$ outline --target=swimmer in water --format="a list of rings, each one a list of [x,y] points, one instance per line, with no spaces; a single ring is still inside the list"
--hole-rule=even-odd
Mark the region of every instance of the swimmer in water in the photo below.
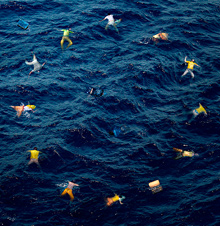
[[[32,62],[28,62],[26,59],[25,62],[27,65],[33,65],[34,67],[34,68],[29,74],[29,75],[33,72],[38,71],[43,67],[45,63],[42,64],[42,65],[38,62],[36,57],[34,53],[33,56],[33,61]]]
[[[199,155],[197,154],[192,151],[183,151],[182,149],[174,148],[172,149],[176,152],[178,152],[177,156],[174,158],[175,160],[179,159],[183,157],[192,157],[196,155]]]
[[[112,130],[114,131],[109,131],[109,135],[114,135],[112,136],[118,137],[121,133],[125,132],[125,127],[123,126],[121,127],[116,127]]]
[[[61,47],[63,51],[63,45],[65,40],[67,40],[69,43],[67,47],[66,48],[66,49],[72,45],[73,44],[70,38],[69,37],[69,33],[75,33],[71,31],[71,28],[67,29],[63,29],[60,31],[63,31],[63,35],[62,39],[60,43],[61,43]]]
[[[20,117],[22,113],[22,112],[29,111],[35,112],[33,110],[37,107],[34,105],[25,105],[27,106],[21,105],[23,106],[10,106],[17,111],[17,116]]]
[[[125,199],[125,196],[123,196],[119,197],[116,193],[114,197],[110,197],[106,198],[106,201],[105,199],[106,203],[107,206],[112,206],[112,204],[118,201],[119,201],[120,204],[123,204],[122,201],[123,200]]]
[[[152,39],[153,41],[158,42],[160,40],[168,40],[168,33],[159,33],[155,35],[154,35]]]
[[[71,197],[70,198],[72,202],[74,198],[72,191],[73,187],[76,186],[80,186],[78,184],[68,181],[68,185],[66,189],[65,187],[65,189],[62,193],[61,196],[65,196],[63,195],[67,194]]]
[[[33,164],[31,163],[35,163],[39,166],[40,166],[38,160],[39,153],[40,153],[42,152],[38,151],[36,147],[34,147],[34,150],[33,150],[26,151],[31,153],[30,160],[28,163],[28,165]]]
[[[104,19],[99,22],[101,22],[107,19],[108,21],[107,25],[105,26],[105,30],[107,30],[109,26],[110,25],[114,26],[114,27],[118,33],[119,34],[118,28],[117,27],[117,23],[118,25],[121,21],[121,19],[115,21],[115,20],[112,14],[109,13]]]
[[[100,97],[104,95],[104,90],[103,89],[89,88],[88,92],[86,92],[93,96],[98,97]]]
[[[193,114],[195,118],[197,116],[201,113],[205,113],[203,114],[207,115],[207,113],[204,107],[199,103],[199,108],[198,108],[194,110],[193,109]]]
[[[194,59],[193,59],[190,61],[186,61],[187,57],[186,55],[184,62],[185,61],[187,63],[188,63],[187,69],[185,71],[182,75],[181,77],[185,76],[188,72],[191,74],[192,78],[194,78],[193,68],[194,66],[195,65],[199,67],[200,67],[198,64],[194,63]]]

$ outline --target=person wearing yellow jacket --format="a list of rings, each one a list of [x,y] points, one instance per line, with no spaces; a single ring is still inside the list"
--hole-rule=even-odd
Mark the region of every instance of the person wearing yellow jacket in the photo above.
[[[40,153],[42,152],[38,151],[36,147],[34,147],[34,150],[33,150],[26,151],[31,153],[30,160],[28,163],[28,165],[33,164],[31,163],[35,163],[39,166],[40,166],[38,161],[39,153]]]
[[[185,151],[181,149],[175,148],[174,146],[173,150],[178,153],[176,157],[174,158],[175,160],[179,159],[183,157],[192,157],[196,155],[197,156],[199,155],[197,154],[192,151]]]
[[[122,202],[122,200],[126,198],[124,196],[120,197],[119,197],[116,193],[114,197],[110,197],[106,198],[106,205],[109,206],[110,206],[114,203],[118,201],[119,201],[120,204],[124,204]]]
[[[193,110],[193,114],[195,117],[200,114],[203,113],[206,115],[207,115],[207,113],[204,107],[199,103],[199,108]]]
[[[193,59],[190,61],[185,60],[187,59],[187,56],[186,56],[184,61],[187,63],[188,63],[187,69],[185,71],[182,75],[181,77],[185,76],[187,73],[190,73],[192,77],[193,79],[194,77],[194,75],[193,70],[195,64],[197,66],[200,67],[198,64],[194,63],[194,59]]]

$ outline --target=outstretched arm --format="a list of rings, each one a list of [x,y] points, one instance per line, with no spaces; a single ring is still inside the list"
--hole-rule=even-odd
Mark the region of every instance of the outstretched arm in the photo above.
[[[27,65],[33,65],[33,62],[28,62],[26,59],[25,62]]]
[[[187,56],[186,56],[184,61],[186,62]]]
[[[105,19],[98,21],[101,22],[103,21],[107,18],[103,18]]]

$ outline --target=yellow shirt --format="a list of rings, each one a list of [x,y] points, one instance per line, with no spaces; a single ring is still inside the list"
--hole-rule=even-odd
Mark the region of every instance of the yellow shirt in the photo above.
[[[116,196],[112,197],[113,202],[115,202],[119,200],[119,196],[118,195],[114,195]]]
[[[194,153],[192,152],[184,151],[182,155],[184,156],[182,157],[190,157],[194,156]]]
[[[31,151],[27,151],[31,153],[31,155],[30,159],[38,159],[38,156],[40,152],[36,150],[29,150]]]
[[[206,114],[207,114],[207,113],[203,106],[200,104],[200,107],[195,110],[199,113],[199,114],[203,112]]]
[[[195,65],[199,66],[197,64],[191,61],[186,61],[187,64],[188,62],[188,67],[186,68],[193,70],[194,65]]]
[[[64,31],[63,36],[69,36],[69,33],[75,33],[71,31],[66,29],[62,29],[61,31]]]

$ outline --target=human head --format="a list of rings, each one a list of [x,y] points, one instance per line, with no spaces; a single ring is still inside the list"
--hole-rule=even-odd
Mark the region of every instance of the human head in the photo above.
[[[108,13],[108,15],[111,15],[111,13]]]
[[[121,201],[125,199],[125,196],[121,196],[120,200],[121,198]]]
[[[34,147],[34,150],[37,150],[37,147]]]
[[[71,28],[68,29],[71,30]]]
[[[194,62],[194,59],[190,60],[193,62]]]

